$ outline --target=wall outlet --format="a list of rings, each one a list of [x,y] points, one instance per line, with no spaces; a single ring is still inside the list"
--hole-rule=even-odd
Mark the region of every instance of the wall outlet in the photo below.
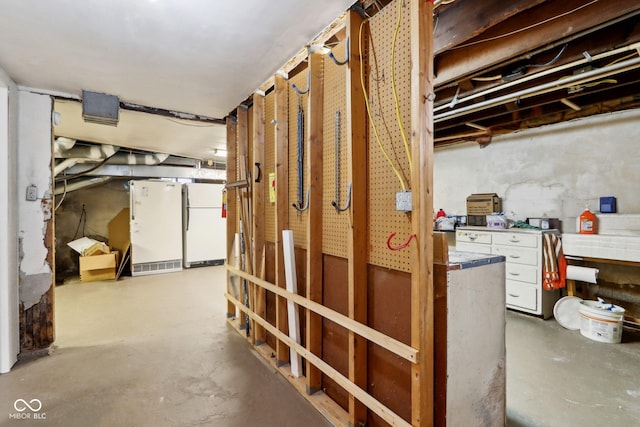
[[[34,185],[29,185],[26,190],[26,200],[29,201],[36,201],[37,199],[37,187]]]
[[[412,210],[412,191],[402,191],[396,193],[396,211],[411,212]]]

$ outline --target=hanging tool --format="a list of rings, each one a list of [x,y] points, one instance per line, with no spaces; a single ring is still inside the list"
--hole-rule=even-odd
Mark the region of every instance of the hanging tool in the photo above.
[[[292,205],[298,212],[302,212],[308,209],[309,205],[309,188],[307,192],[306,202],[304,202],[304,127],[304,113],[301,101],[301,96],[299,93],[298,96],[297,132],[297,162],[298,184],[297,188],[298,202]]]
[[[334,55],[332,51],[329,51],[328,56],[336,65],[340,66],[345,65],[349,63],[349,37],[347,37],[346,40],[345,49],[346,51],[345,55],[345,59],[342,61],[337,60]]]
[[[340,151],[341,129],[340,110],[336,110],[334,121],[335,143],[335,200],[331,202],[332,206],[335,208],[337,213],[345,211],[350,208],[351,198],[351,183],[348,184],[348,188],[347,201],[344,207],[339,207],[340,199]]]
[[[246,271],[246,264],[245,245],[243,225],[243,221],[241,219],[239,222],[240,234],[239,232],[240,241],[241,267],[242,271]],[[247,280],[243,278],[242,282],[243,284],[243,295],[244,303],[245,307],[249,308],[249,296]],[[247,337],[251,336],[250,335],[250,317],[245,315],[245,332]]]

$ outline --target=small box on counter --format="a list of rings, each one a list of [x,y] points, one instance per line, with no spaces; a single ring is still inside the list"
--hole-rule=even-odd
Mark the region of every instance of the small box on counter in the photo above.
[[[608,196],[606,197],[600,197],[600,212],[603,213],[617,213],[616,198],[612,196]]]
[[[473,194],[467,197],[467,216],[484,216],[500,212],[502,210],[500,197],[495,193],[485,193],[481,194]]]

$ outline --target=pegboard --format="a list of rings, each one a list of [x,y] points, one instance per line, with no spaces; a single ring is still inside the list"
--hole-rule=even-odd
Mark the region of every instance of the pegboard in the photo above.
[[[404,130],[410,148],[411,140],[411,81],[410,0],[395,0],[369,21],[370,32],[365,29],[367,50],[366,54],[368,93],[372,115],[382,143],[393,162],[403,176],[408,190],[410,186],[410,168],[396,114],[396,104],[392,87],[392,46],[398,18],[398,2],[402,2],[402,20],[395,48],[395,79]],[[411,251],[415,244],[401,251],[390,251],[387,246],[387,240],[392,232],[397,233],[392,242],[395,247],[404,243],[411,234],[411,216],[406,213],[395,210],[395,194],[402,190],[400,182],[380,148],[374,134],[373,125],[369,122],[369,207],[370,241],[369,264],[407,272],[411,271]]]
[[[288,116],[289,124],[288,128],[289,132],[288,166],[289,174],[289,200],[287,211],[289,214],[289,228],[293,231],[295,247],[307,248],[307,229],[308,211],[299,212],[291,205],[298,202],[298,167],[297,163],[298,159],[297,151],[298,131],[298,104],[302,106],[304,121],[304,145],[303,184],[303,206],[306,202],[307,198],[306,196],[310,181],[309,168],[309,147],[307,135],[309,123],[309,115],[307,101],[309,96],[305,94],[299,96],[292,87],[293,83],[301,91],[305,91],[308,87],[308,67],[289,79],[288,100],[289,109]]]
[[[337,204],[343,208],[347,202],[348,191],[347,187],[351,179],[348,154],[347,125],[350,115],[346,107],[346,91],[347,65],[340,66],[335,63],[325,54],[324,61],[323,154],[323,233],[322,246],[323,253],[347,259],[348,254],[347,241],[345,237],[349,232],[349,210],[338,213],[331,203],[336,199],[336,112],[339,112],[340,133],[339,160],[340,199]],[[346,41],[343,41],[332,47],[333,55],[340,61],[344,60],[346,52]]]
[[[276,203],[270,201],[269,190],[269,175],[275,172],[275,127],[272,122],[275,118],[275,91],[266,95],[264,112],[265,116],[264,143],[264,165],[262,165],[263,174],[264,196],[264,212],[265,234],[265,242],[276,243]]]

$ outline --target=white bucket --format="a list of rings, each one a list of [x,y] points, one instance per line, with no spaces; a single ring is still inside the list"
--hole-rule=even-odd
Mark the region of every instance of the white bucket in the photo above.
[[[581,319],[580,324],[580,329],[581,335],[596,341],[607,343],[620,343],[622,334],[623,320],[625,310],[621,307],[612,304],[608,304],[597,301],[583,300],[580,304],[579,311]]]

